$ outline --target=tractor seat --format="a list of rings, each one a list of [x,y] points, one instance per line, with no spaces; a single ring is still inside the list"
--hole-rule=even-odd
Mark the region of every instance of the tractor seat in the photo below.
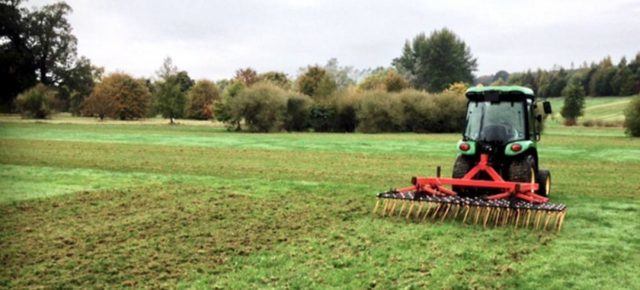
[[[484,127],[482,131],[482,135],[486,141],[503,141],[510,140],[512,136],[513,137],[509,130],[506,126],[502,125],[490,125],[485,127]]]

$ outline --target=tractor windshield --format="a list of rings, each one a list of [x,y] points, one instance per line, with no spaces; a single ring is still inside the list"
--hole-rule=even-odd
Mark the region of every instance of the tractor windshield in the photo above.
[[[524,107],[522,102],[469,102],[467,114],[467,126],[465,132],[465,137],[471,140],[493,142],[508,142],[516,140],[521,140],[525,138],[525,128]]]

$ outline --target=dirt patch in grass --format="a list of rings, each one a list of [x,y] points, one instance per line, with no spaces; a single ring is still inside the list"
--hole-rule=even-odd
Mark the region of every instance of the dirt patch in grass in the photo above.
[[[171,286],[192,273],[215,274],[225,271],[225,263],[233,256],[244,255],[311,234],[344,213],[326,206],[330,203],[321,197],[303,194],[287,195],[277,199],[258,198],[230,193],[212,193],[201,187],[154,186],[123,190],[80,193],[62,198],[15,203],[0,206],[0,243],[2,268],[0,272],[0,285],[12,287],[84,287],[143,286],[152,288]],[[367,212],[358,206],[356,211]]]

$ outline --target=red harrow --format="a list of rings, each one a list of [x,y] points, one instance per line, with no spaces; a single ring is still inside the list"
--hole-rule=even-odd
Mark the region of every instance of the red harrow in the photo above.
[[[412,186],[392,190],[378,194],[378,199],[373,212],[385,216],[395,215],[418,221],[433,220],[458,219],[465,223],[482,224],[485,228],[492,225],[497,226],[512,225],[516,228],[520,227],[546,230],[553,229],[560,230],[566,213],[566,206],[562,204],[548,204],[548,198],[537,194],[539,184],[534,182],[517,182],[505,181],[488,162],[489,158],[488,154],[480,154],[480,161],[461,178],[442,178],[438,167],[436,177],[414,177],[411,182]],[[462,196],[450,188],[464,188],[465,190],[488,191],[497,193],[471,197]]]

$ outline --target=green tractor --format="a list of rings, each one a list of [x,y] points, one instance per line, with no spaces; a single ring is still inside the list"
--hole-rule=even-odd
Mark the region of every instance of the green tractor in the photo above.
[[[540,139],[544,114],[551,114],[551,105],[548,101],[537,102],[533,91],[529,88],[517,86],[472,87],[466,91],[467,103],[466,124],[462,140],[457,143],[459,154],[454,164],[452,178],[442,177],[440,167],[436,170],[436,177],[412,177],[411,186],[394,189],[379,194],[374,213],[381,207],[381,215],[401,215],[418,220],[455,218],[465,222],[500,225],[513,224],[517,227],[529,227],[546,229],[550,226],[560,230],[566,211],[566,205],[548,203],[551,186],[551,176],[549,171],[540,168],[537,143]]]
[[[452,177],[461,178],[478,163],[481,154],[488,154],[488,161],[504,180],[518,182],[531,182],[539,184],[538,195],[549,196],[551,188],[551,175],[549,171],[540,168],[537,147],[537,143],[540,139],[542,127],[543,114],[552,114],[550,102],[536,102],[535,95],[531,89],[518,86],[490,86],[488,87],[472,87],[466,93],[468,100],[466,127],[463,134],[463,138],[458,145],[459,155],[455,162]],[[468,190],[454,185],[453,190],[464,196],[477,195],[478,191]]]

